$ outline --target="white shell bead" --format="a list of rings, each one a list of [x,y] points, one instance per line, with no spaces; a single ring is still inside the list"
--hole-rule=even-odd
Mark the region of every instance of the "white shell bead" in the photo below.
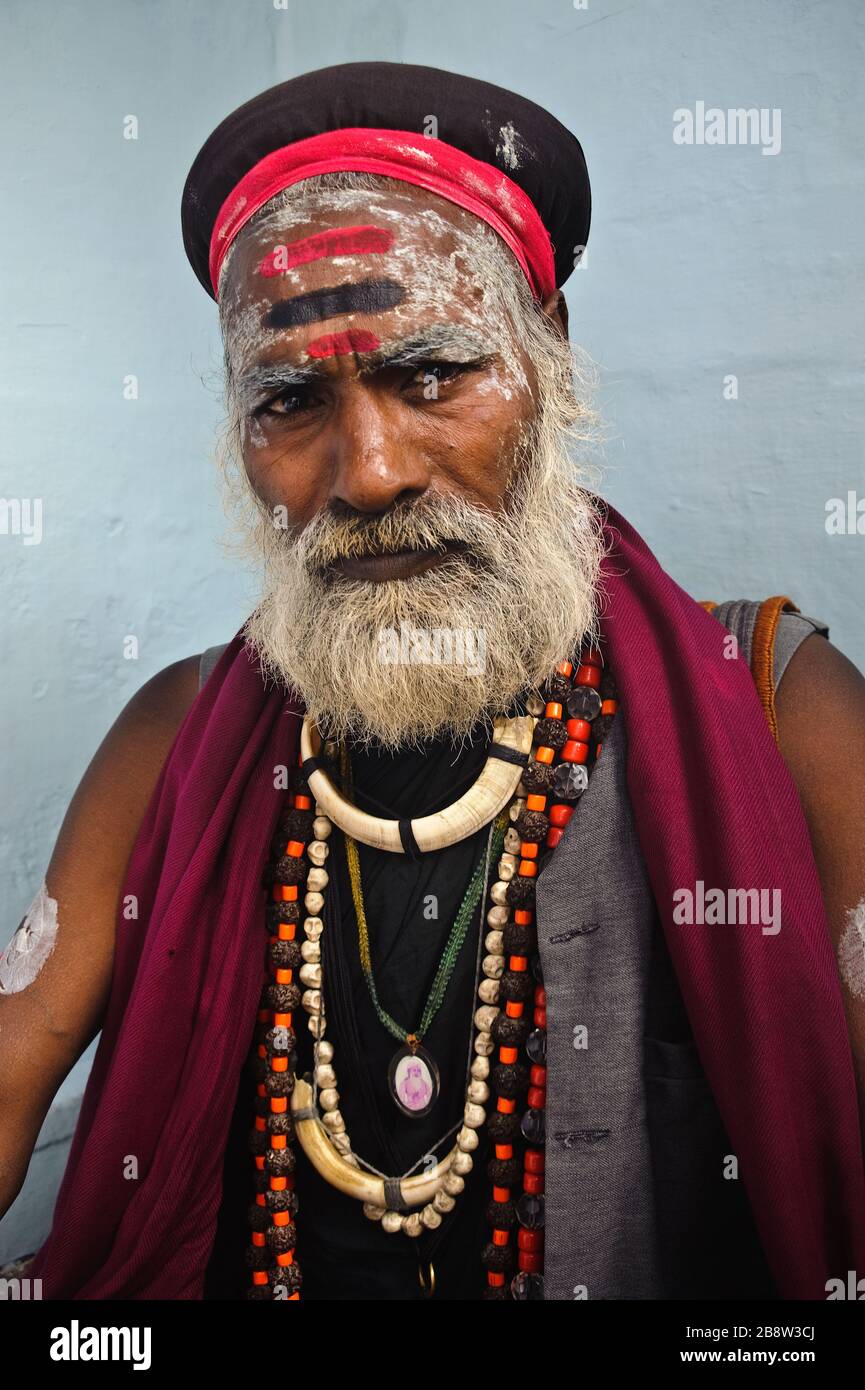
[[[497,880],[492,886],[490,890],[490,896],[493,902],[497,905],[505,905],[507,901],[506,897],[507,891],[507,883],[501,880]]]
[[[321,985],[322,979],[322,972],[320,964],[311,963],[301,966],[299,972],[299,978],[302,983],[314,989],[318,989]]]
[[[334,1069],[329,1063],[322,1063],[316,1067],[314,1072],[316,1084],[321,1088],[330,1087],[335,1087],[336,1083],[336,1077]]]
[[[325,1112],[322,1118],[322,1122],[327,1129],[331,1131],[345,1131],[345,1125],[344,1119],[338,1109],[334,1109]]]
[[[524,798],[516,798],[511,804],[509,811],[509,819],[513,824],[518,820],[525,807],[526,803]]]
[[[504,971],[505,959],[504,954],[491,954],[484,957],[482,965],[482,969],[484,974],[487,978],[499,980]]]
[[[485,1005],[494,1005],[498,1002],[500,985],[498,980],[492,979],[486,979],[481,982],[478,991],[478,996]]]
[[[401,1232],[403,1224],[403,1220],[402,1216],[399,1212],[391,1211],[386,1211],[381,1220],[382,1228],[388,1233],[396,1233]]]
[[[308,916],[304,922],[304,932],[308,939],[316,941],[320,938],[323,930],[323,920],[318,916]]]
[[[309,871],[306,882],[309,890],[320,891],[326,887],[329,881],[329,876],[326,870],[322,868],[315,867]]]
[[[486,1118],[486,1112],[483,1106],[470,1102],[466,1104],[464,1111],[464,1120],[465,1126],[471,1129],[477,1129],[483,1124]]]
[[[482,1056],[476,1056],[471,1065],[470,1071],[472,1076],[476,1079],[485,1080],[489,1075],[490,1069],[490,1065],[488,1057]]]
[[[333,1087],[327,1087],[319,1091],[318,1097],[319,1103],[324,1111],[333,1112],[337,1110],[339,1102],[339,1096],[337,1090]]]
[[[423,1208],[421,1215],[421,1219],[425,1227],[429,1229],[434,1229],[441,1226],[442,1216],[429,1204]]]
[[[465,1184],[464,1179],[454,1172],[452,1166],[445,1176],[442,1189],[451,1195],[456,1196],[464,1190]]]
[[[364,1214],[368,1219],[379,1221],[385,1216],[386,1208],[378,1207],[371,1203],[364,1203],[362,1208]]]
[[[356,1156],[351,1154],[350,1145],[350,1139],[348,1135],[345,1131],[331,1133],[330,1137],[334,1146],[339,1153],[350,1161],[354,1166],[358,1166]]]
[[[320,990],[315,989],[311,989],[304,992],[302,996],[302,1005],[307,1012],[314,1014],[319,1014],[321,1009],[321,995]]]
[[[318,892],[308,892],[305,896],[304,901],[307,912],[313,915],[319,914],[324,906],[324,898],[322,894]]]
[[[332,1061],[334,1053],[333,1045],[328,1041],[322,1041],[318,1044],[315,1055],[318,1063],[327,1063]]]
[[[542,716],[546,707],[543,699],[538,694],[530,694],[525,701],[525,706],[527,713],[537,718]]]
[[[463,1150],[456,1154],[453,1159],[449,1171],[457,1175],[465,1176],[471,1171],[474,1165],[471,1153]]]
[[[417,1238],[421,1233],[424,1228],[420,1213],[418,1211],[402,1217],[402,1229],[405,1234],[412,1238]]]
[[[304,940],[301,944],[301,955],[304,961],[312,963],[316,963],[320,962],[321,956],[321,948],[318,940]]]
[[[488,1058],[494,1050],[495,1045],[489,1031],[482,1031],[477,1034],[474,1043],[474,1049],[475,1053],[483,1057]]]
[[[308,1020],[308,1027],[310,1032],[316,1037],[320,1037],[324,1034],[326,1025],[324,1016],[320,1014],[312,1014]]]
[[[503,905],[496,905],[488,911],[486,919],[488,925],[495,929],[501,929],[507,924],[509,913],[508,907]]]
[[[329,853],[329,848],[325,841],[321,840],[313,840],[307,847],[307,855],[311,862],[319,866],[323,865]]]
[[[474,1017],[474,1021],[479,1033],[489,1033],[493,1023],[499,1012],[498,1008],[491,1006],[483,1006],[476,1011]]]
[[[475,1129],[464,1125],[461,1129],[457,1137],[456,1143],[458,1148],[463,1152],[469,1152],[473,1151],[478,1147],[479,1139]]]
[[[320,815],[316,815],[312,827],[314,836],[316,840],[325,840],[330,836],[332,828],[330,820],[326,816]]]
[[[517,870],[516,864],[511,864],[501,860],[498,867],[499,878],[505,885],[512,880]],[[508,857],[513,859],[513,856]]]
[[[482,1104],[488,1100],[490,1095],[489,1087],[484,1080],[474,1080],[468,1085],[466,1093],[470,1101],[478,1104]]]
[[[452,1210],[456,1206],[455,1199],[444,1191],[440,1189],[433,1199],[433,1205],[436,1210],[441,1213],[446,1213]]]
[[[519,852],[521,843],[520,837],[516,831],[512,827],[507,830],[504,841],[504,846],[507,852],[514,855]]]
[[[488,933],[485,938],[485,946],[487,951],[491,954],[503,954],[504,946],[504,935],[502,931],[498,930],[493,930]]]

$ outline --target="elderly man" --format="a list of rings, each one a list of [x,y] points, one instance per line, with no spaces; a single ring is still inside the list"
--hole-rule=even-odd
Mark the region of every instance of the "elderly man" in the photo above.
[[[589,186],[580,144],[546,111],[506,90],[429,68],[360,63],[302,76],[266,92],[228,117],[199,152],[183,193],[184,245],[199,279],[219,305],[227,374],[226,479],[239,533],[264,567],[260,603],[231,642],[166,668],[132,699],[98,752],[70,808],[42,890],[0,967],[1,1203],[12,1200],[54,1089],[99,1026],[103,1029],[49,1238],[32,1267],[52,1298],[821,1298],[865,1260],[865,1201],[859,1107],[865,1084],[865,803],[849,770],[865,759],[865,681],[787,599],[700,606],[672,582],[628,523],[589,491],[583,461],[593,425],[587,366],[568,343],[563,284],[588,238]]]

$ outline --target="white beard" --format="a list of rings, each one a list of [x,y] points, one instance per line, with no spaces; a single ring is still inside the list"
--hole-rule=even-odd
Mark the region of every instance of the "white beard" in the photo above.
[[[532,439],[513,462],[514,481],[500,514],[472,505],[459,495],[424,494],[417,502],[369,517],[322,512],[296,537],[277,527],[246,485],[255,515],[249,524],[249,541],[264,563],[264,595],[245,628],[247,644],[258,657],[263,674],[296,691],[324,736],[379,742],[391,751],[447,734],[456,741],[510,707],[517,696],[539,686],[561,661],[597,639],[597,585],[604,544],[593,496],[578,485],[563,439],[544,425],[542,405]],[[346,579],[323,568],[338,556],[435,544],[444,539],[465,541],[467,553],[451,555],[440,565],[410,578],[378,582]],[[411,630],[427,635],[412,641]]]

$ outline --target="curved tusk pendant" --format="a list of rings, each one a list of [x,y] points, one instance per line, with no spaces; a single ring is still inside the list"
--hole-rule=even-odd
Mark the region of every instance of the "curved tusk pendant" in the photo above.
[[[387,1201],[385,1180],[361,1170],[348,1162],[332,1145],[313,1105],[313,1089],[307,1081],[296,1078],[291,1100],[291,1110],[297,1137],[305,1153],[321,1176],[340,1191],[363,1202],[377,1207],[394,1209],[393,1197]],[[400,1180],[387,1180],[397,1184],[399,1195],[406,1206],[415,1207],[425,1205],[436,1196],[458,1150],[456,1146],[434,1169],[427,1173]]]
[[[420,851],[433,851],[461,841],[488,824],[512,797],[523,773],[523,762],[512,762],[490,754],[476,782],[453,804],[431,815],[411,820],[411,832]],[[369,815],[346,800],[322,767],[309,772],[308,785],[325,815],[352,838],[368,846],[397,853],[405,853],[398,819],[383,819]],[[493,743],[527,759],[532,747],[535,719],[529,715],[510,719],[500,716],[495,719]],[[322,738],[307,714],[302,723],[300,744],[302,760],[319,756]]]

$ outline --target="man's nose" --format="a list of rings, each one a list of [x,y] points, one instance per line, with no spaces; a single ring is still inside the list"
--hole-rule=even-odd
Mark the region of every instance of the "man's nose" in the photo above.
[[[339,499],[358,511],[374,513],[385,510],[399,500],[422,494],[429,485],[431,474],[425,449],[416,446],[409,433],[397,418],[400,407],[383,399],[375,392],[358,383],[346,392],[332,421],[331,458],[329,501]]]

